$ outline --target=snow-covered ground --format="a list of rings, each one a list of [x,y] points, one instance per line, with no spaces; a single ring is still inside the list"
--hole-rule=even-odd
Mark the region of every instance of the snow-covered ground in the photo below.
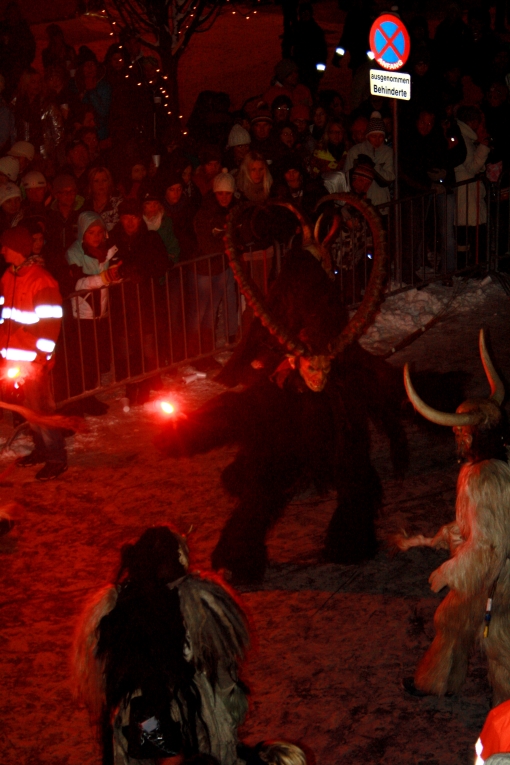
[[[383,303],[378,315],[359,342],[372,353],[384,355],[390,352],[400,343],[418,330],[424,330],[433,319],[450,317],[454,314],[478,309],[486,300],[488,296],[502,291],[501,286],[493,282],[490,276],[481,281],[473,279],[453,278],[453,286],[446,286],[436,281],[425,288],[413,289],[388,297]]]

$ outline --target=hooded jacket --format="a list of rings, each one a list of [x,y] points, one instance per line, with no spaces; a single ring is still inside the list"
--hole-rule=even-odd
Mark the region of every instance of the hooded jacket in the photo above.
[[[86,254],[83,244],[84,235],[91,226],[98,223],[106,230],[105,224],[100,215],[94,212],[85,211],[78,217],[78,237],[76,241],[66,252],[66,260],[71,267],[77,267],[76,271],[80,270],[84,275],[77,279],[74,289],[78,291],[104,287],[104,283],[100,275],[104,271],[108,269],[117,250],[114,246],[109,249],[105,260],[100,263],[97,259]],[[106,315],[108,302],[107,289],[102,289],[101,294],[100,306],[94,308],[91,294],[73,299],[73,315],[85,319],[93,319],[95,313],[102,317]]]

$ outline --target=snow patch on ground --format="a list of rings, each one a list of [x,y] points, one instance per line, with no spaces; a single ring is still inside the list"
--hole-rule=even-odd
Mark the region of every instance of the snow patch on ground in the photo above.
[[[389,353],[394,347],[418,330],[422,329],[433,319],[438,317],[445,318],[454,314],[473,310],[483,304],[489,294],[500,291],[500,287],[488,277],[482,281],[454,278],[452,286],[447,286],[437,282],[422,289],[412,289],[386,298],[373,323],[360,340],[360,344],[369,351],[378,355]]]

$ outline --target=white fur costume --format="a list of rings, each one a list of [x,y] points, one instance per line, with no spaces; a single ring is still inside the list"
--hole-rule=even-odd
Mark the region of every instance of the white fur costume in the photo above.
[[[505,461],[493,459],[462,465],[457,484],[456,522],[443,527],[432,540],[421,537],[396,539],[401,549],[422,544],[439,547],[450,545],[451,557],[431,574],[429,581],[435,593],[447,585],[451,590],[436,611],[434,621],[436,635],[432,644],[419,664],[415,674],[415,684],[418,689],[439,696],[460,690],[466,676],[470,652],[478,639],[487,656],[489,667],[489,680],[493,689],[493,703],[498,704],[510,698],[510,467]],[[488,596],[495,581],[491,621],[488,636],[483,637],[485,611]]]

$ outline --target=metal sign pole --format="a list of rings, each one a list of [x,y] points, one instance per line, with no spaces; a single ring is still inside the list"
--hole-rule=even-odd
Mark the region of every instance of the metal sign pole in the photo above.
[[[402,262],[401,239],[401,210],[399,202],[399,174],[398,151],[399,138],[398,113],[398,99],[394,98],[392,102],[393,138],[393,155],[395,179],[394,186],[394,199],[396,203],[394,207],[395,213],[394,238],[395,240],[395,260],[396,270],[395,277],[399,284],[402,280]]]

